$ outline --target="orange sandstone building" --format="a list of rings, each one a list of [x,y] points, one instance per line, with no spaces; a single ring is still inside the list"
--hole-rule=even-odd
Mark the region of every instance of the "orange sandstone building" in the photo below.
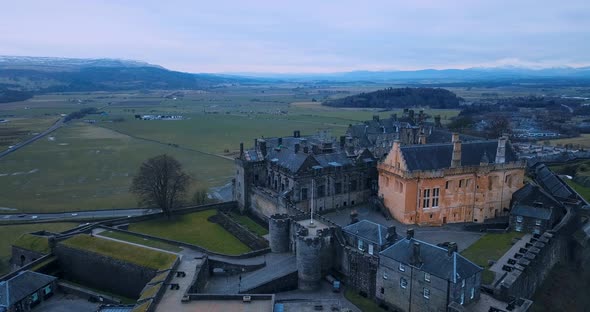
[[[460,142],[458,134],[452,134],[452,143],[440,144],[427,144],[402,146],[396,141],[387,157],[378,165],[379,177],[379,195],[383,198],[384,204],[395,219],[406,224],[433,225],[461,222],[483,222],[487,219],[507,215],[512,194],[523,186],[525,162],[518,159],[511,145],[505,137],[495,140]]]

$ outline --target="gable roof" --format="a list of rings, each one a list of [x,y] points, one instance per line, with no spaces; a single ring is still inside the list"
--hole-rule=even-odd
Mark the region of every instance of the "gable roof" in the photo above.
[[[386,240],[388,228],[384,226],[368,220],[363,220],[346,226],[343,229],[344,232],[360,237],[368,241],[381,245],[385,244],[388,241]]]
[[[420,254],[421,264],[419,269],[433,275],[456,283],[458,281],[472,276],[484,270],[482,268],[467,259],[456,252],[449,255],[448,250],[413,238],[410,239],[404,238],[394,244],[380,253],[380,256],[386,257],[407,265],[410,265],[413,252],[413,244],[417,241],[420,245]]]
[[[543,190],[539,185],[532,183],[528,183],[513,194],[513,199],[514,205],[510,214],[549,220],[552,214],[555,213],[555,209],[561,208],[562,204],[556,199],[548,193]]]
[[[514,215],[546,220],[551,220],[552,210],[548,208],[538,207],[516,204],[512,209],[511,214]]]
[[[445,143],[443,144],[431,144],[417,145],[401,146],[400,149],[409,171],[422,170],[437,170],[451,167],[453,148],[453,143]],[[461,166],[478,166],[484,157],[485,154],[488,159],[489,163],[494,163],[496,156],[498,140],[491,140],[487,141],[475,141],[463,142],[461,145]],[[511,144],[507,141],[506,148],[506,153],[505,162],[511,162],[519,160]]]
[[[577,196],[573,193],[572,193],[562,180],[558,177],[545,165],[539,165],[535,170],[535,181],[541,186],[549,193],[553,196],[565,199],[571,198],[575,198]]]
[[[22,300],[34,292],[57,279],[56,277],[51,276],[31,271],[24,271],[19,274],[6,281],[0,282],[0,306],[4,306],[8,307]]]

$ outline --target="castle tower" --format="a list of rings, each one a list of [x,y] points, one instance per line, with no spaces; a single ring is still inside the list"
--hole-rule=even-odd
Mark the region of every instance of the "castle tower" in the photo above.
[[[321,273],[321,238],[316,236],[312,237],[306,235],[308,234],[304,232],[297,235],[296,245],[296,257],[298,273],[298,285],[300,290],[315,290],[320,287]]]
[[[270,240],[269,244],[272,252],[275,253],[283,253],[289,251],[290,239],[290,227],[291,221],[290,217],[286,214],[275,214],[270,217],[269,222],[269,228]]]

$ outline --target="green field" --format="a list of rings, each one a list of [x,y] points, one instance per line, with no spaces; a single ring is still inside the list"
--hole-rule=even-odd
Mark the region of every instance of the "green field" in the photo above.
[[[502,233],[498,234],[494,233],[488,233],[483,236],[476,242],[470,246],[461,253],[462,255],[476,264],[484,268],[484,272],[482,274],[482,283],[489,284],[493,282],[494,278],[494,273],[488,270],[488,260],[494,260],[496,261],[506,253],[512,246],[512,239],[521,237],[525,234],[517,232],[509,232],[507,233]]]
[[[0,122],[0,151],[6,149],[10,146],[23,141],[45,130],[58,120],[58,116],[45,116],[41,117],[22,117],[18,118],[0,117],[0,119],[8,120],[5,122]]]
[[[171,268],[177,258],[175,255],[131,245],[124,243],[98,237],[94,237],[83,234],[79,234],[59,243],[67,247],[89,251],[109,257],[132,263],[157,270],[162,270]]]
[[[215,252],[231,255],[237,255],[251,251],[249,247],[244,244],[218,224],[208,221],[208,218],[216,214],[216,210],[206,210],[206,211],[174,216],[171,219],[163,218],[130,224],[129,231],[141,233],[197,245]]]
[[[268,234],[268,230],[264,227],[259,224],[246,215],[241,215],[237,213],[236,213],[231,212],[231,217],[236,221],[245,227],[252,232],[260,236],[264,236],[264,235]]]
[[[11,245],[23,235],[29,233],[45,230],[51,232],[61,232],[72,228],[77,225],[74,223],[46,223],[42,224],[14,225],[6,225],[0,226],[0,276],[9,272],[9,262],[11,255]]]
[[[570,144],[574,146],[574,148],[582,147],[583,148],[590,148],[590,134],[580,134],[580,136],[579,137],[560,139],[553,140],[549,140],[549,141],[551,145],[561,146],[565,146],[566,144]]]
[[[98,235],[128,242],[155,248],[160,249],[166,250],[177,253],[184,250],[178,246],[173,245],[163,242],[148,239],[133,235],[120,232],[108,231],[99,233]]]

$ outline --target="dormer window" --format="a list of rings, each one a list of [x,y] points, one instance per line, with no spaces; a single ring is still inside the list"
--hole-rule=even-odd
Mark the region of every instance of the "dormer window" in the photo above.
[[[405,272],[405,267],[401,262],[399,265],[399,271],[404,272]]]

